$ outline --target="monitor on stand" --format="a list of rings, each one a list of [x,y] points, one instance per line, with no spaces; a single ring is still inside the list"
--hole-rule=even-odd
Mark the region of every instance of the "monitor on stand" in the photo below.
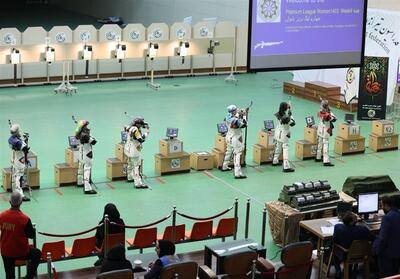
[[[310,128],[314,126],[315,125],[315,121],[313,116],[308,116],[305,118],[306,122],[306,126]]]
[[[264,128],[266,131],[270,131],[274,129],[274,121],[272,120],[265,120],[264,123]]]
[[[368,216],[373,213],[377,213],[379,209],[379,195],[376,191],[372,193],[367,193],[359,194],[358,197],[358,214],[363,215],[363,218],[366,222],[371,221]]]
[[[218,133],[222,135],[226,135],[227,131],[228,133],[228,128],[226,124],[227,123],[220,123],[218,124],[217,125],[217,129]]]
[[[79,144],[79,140],[74,136],[69,136],[68,139],[69,146],[71,149],[75,149],[77,148]]]
[[[178,128],[167,128],[166,135],[166,137],[170,139],[174,139],[177,138],[178,134]]]

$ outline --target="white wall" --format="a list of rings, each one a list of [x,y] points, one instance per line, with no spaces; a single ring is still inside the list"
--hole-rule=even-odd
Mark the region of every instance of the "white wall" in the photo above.
[[[71,10],[96,17],[119,16],[123,17],[126,23],[141,23],[147,26],[155,22],[163,22],[170,24],[177,22],[181,22],[184,17],[193,16],[193,24],[207,17],[217,17],[219,21],[231,21],[237,24],[243,22],[247,22],[248,10],[248,0],[112,0],[50,0],[52,4]]]

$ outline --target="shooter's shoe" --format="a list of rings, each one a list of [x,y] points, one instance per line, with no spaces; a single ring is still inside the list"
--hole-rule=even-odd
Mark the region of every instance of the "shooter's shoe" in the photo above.
[[[135,188],[140,189],[145,189],[149,187],[145,184],[140,184],[142,185],[136,185]]]
[[[277,162],[279,163],[272,163],[272,166],[278,166],[282,165],[282,162]]]
[[[27,202],[30,201],[30,198],[25,196],[23,196],[22,199],[23,202]]]
[[[235,179],[245,179],[248,177],[245,175],[238,175],[240,176],[235,176]]]
[[[84,184],[78,185],[77,183],[77,187],[80,188],[84,187]]]
[[[84,191],[84,194],[89,195],[97,194],[97,191],[96,191],[92,189],[93,190]]]
[[[296,171],[292,168],[286,168],[288,169],[283,169],[283,172],[292,172]]]
[[[322,158],[320,159],[315,158],[315,162],[322,162]]]
[[[222,167],[221,170],[222,172],[231,171],[232,169],[232,168],[228,166],[229,167]]]
[[[324,163],[324,166],[328,167],[332,167],[335,165],[330,162],[326,162],[328,163]]]
[[[134,182],[133,178],[132,180],[127,180],[127,183],[133,183]]]

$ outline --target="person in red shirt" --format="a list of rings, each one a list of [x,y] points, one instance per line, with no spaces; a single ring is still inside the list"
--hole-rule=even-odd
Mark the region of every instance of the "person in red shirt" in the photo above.
[[[36,275],[41,256],[41,252],[39,249],[29,246],[28,238],[34,238],[35,234],[35,230],[29,217],[24,214],[20,209],[23,197],[20,192],[13,192],[10,199],[11,208],[2,212],[0,215],[0,231],[1,229],[0,243],[1,257],[2,255],[6,275],[6,279],[15,279],[15,260],[28,260],[26,279],[32,279]]]

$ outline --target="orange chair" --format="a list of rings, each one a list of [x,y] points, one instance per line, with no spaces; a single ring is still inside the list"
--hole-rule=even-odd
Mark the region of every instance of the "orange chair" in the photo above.
[[[94,254],[96,242],[96,238],[93,236],[91,237],[79,239],[75,239],[73,243],[72,248],[68,246],[65,250],[66,254],[70,257],[83,257],[90,256]]]
[[[47,259],[47,253],[51,252],[51,257],[52,261],[55,261],[60,260],[65,257],[65,241],[63,240],[61,241],[53,242],[43,243],[42,250],[41,248],[42,254],[41,259],[44,261],[48,260]]]
[[[225,237],[233,236],[235,233],[236,225],[235,218],[233,217],[231,218],[224,218],[220,219],[218,224],[216,228],[213,228],[213,237],[222,238],[223,241],[225,241]]]
[[[176,225],[175,228],[175,243],[181,242],[185,240],[185,224],[180,224],[182,225]],[[164,231],[163,235],[157,235],[157,239],[160,240],[167,240],[172,241],[173,237],[173,226],[167,226]]]
[[[127,239],[126,241],[130,246],[133,250],[138,248],[140,249],[140,253],[143,253],[143,248],[145,248],[153,246],[156,244],[157,236],[157,228],[153,227],[155,228],[149,228],[139,229],[137,230],[134,238]]]
[[[188,240],[193,241],[202,240],[210,238],[212,235],[212,220],[208,220],[210,221],[198,222],[194,223],[191,231],[186,231],[185,236]]]

